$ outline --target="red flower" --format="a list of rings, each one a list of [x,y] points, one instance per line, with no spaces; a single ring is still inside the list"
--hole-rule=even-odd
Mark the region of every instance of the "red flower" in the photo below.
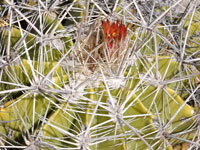
[[[115,49],[119,48],[119,43],[120,45],[121,40],[125,40],[127,35],[127,27],[123,24],[122,23],[122,22],[118,20],[115,22],[114,22],[111,24],[109,20],[105,21],[102,21],[102,26],[104,33],[104,37],[106,44],[107,42],[108,47],[111,51],[111,52]]]

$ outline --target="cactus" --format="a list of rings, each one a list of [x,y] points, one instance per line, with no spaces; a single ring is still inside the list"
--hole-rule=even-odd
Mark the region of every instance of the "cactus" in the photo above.
[[[1,2],[0,9],[1,13],[0,28],[1,32],[0,81],[0,131],[1,135],[0,144],[1,149],[51,150],[56,149],[107,150],[121,150],[164,149],[168,150],[186,148],[194,149],[200,147],[199,138],[199,92],[200,88],[199,45],[199,22],[198,17],[200,13],[196,2],[190,2],[182,14],[174,8],[182,7],[180,1],[171,3],[149,0],[145,2],[140,1],[129,4],[129,0],[112,2],[108,1],[69,1],[65,2],[57,1],[52,2],[32,0],[26,2],[15,2],[6,0]],[[145,9],[148,5],[149,9]]]

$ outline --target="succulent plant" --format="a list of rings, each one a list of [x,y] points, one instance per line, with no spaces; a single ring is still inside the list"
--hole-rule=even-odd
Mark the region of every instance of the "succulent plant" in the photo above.
[[[195,2],[191,1],[182,13],[175,11],[176,7],[183,7],[180,0],[171,3],[149,0],[145,2],[114,1],[115,2],[94,0],[76,1],[45,1],[41,0],[17,1],[3,0],[0,6],[1,15],[0,26],[1,33],[0,42],[1,53],[0,60],[0,136],[0,149],[6,149],[45,150],[60,149],[70,150],[74,149],[89,150],[135,150],[149,149],[154,150],[165,149],[169,150],[176,149],[196,149],[200,148],[199,137],[199,129],[200,71],[199,62],[200,58],[199,41],[199,6]]]

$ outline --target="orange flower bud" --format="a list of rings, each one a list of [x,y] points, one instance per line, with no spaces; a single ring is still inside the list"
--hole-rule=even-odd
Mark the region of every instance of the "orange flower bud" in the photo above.
[[[111,50],[109,51],[113,51],[115,49],[119,48],[119,45],[121,40],[125,40],[127,35],[127,27],[123,24],[122,23],[122,22],[118,20],[115,22],[114,22],[111,24],[109,20],[105,21],[102,21],[102,26],[104,34],[104,39],[107,44],[109,49]]]

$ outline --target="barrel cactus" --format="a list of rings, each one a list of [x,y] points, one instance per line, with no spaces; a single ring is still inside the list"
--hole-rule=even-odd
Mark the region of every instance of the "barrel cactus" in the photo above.
[[[200,65],[199,28],[199,17],[200,13],[198,3],[192,1],[186,6],[182,5],[181,0],[160,2],[161,1],[103,1],[99,0],[71,1],[47,1],[39,0],[19,1],[3,0],[0,6],[1,15],[0,22],[1,37],[0,42],[1,53],[0,60],[0,98],[1,102],[0,113],[0,149],[7,149],[43,150],[63,149],[70,150],[74,149],[89,150],[139,150],[148,149],[152,150],[193,149],[200,147],[199,136]]]

